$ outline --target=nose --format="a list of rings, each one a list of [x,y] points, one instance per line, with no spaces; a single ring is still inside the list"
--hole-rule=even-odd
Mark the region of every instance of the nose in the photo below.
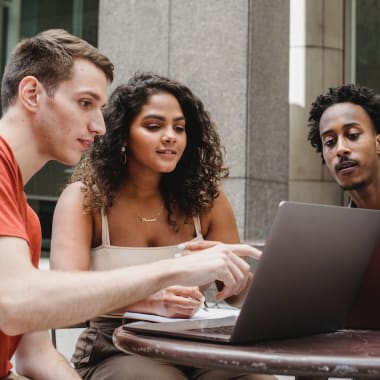
[[[336,145],[336,152],[337,156],[341,156],[339,157],[346,156],[350,151],[350,149],[347,143],[344,138],[338,138]]]
[[[91,120],[89,124],[89,128],[91,132],[93,132],[98,135],[102,135],[105,134],[106,130],[105,123],[103,115],[103,114],[101,111],[95,115]]]
[[[162,138],[163,142],[167,143],[171,143],[176,141],[176,135],[174,130],[172,129],[174,128],[166,128],[163,133]]]

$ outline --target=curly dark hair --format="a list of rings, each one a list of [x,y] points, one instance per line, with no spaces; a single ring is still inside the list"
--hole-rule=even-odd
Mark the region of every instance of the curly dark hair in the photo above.
[[[193,94],[188,87],[168,78],[152,73],[136,73],[127,83],[119,86],[114,90],[104,111],[106,134],[102,136],[97,136],[91,150],[82,160],[73,173],[71,182],[81,180],[85,185],[85,210],[91,210],[112,206],[116,194],[123,184],[128,175],[127,168],[121,161],[120,154],[122,146],[128,138],[132,122],[153,94],[162,93],[169,93],[176,97],[180,105],[186,121],[187,146],[174,172],[162,174],[160,190],[164,200],[165,207],[168,211],[168,222],[172,225],[176,224],[173,215],[174,208],[178,208],[188,217],[196,215],[211,208],[214,200],[219,194],[218,188],[221,179],[228,176],[228,169],[224,166],[222,150],[219,137],[214,124],[200,99]]]
[[[380,96],[375,93],[372,89],[362,86],[351,84],[344,85],[329,89],[327,93],[323,95],[319,95],[312,104],[309,114],[308,123],[309,128],[308,139],[317,152],[322,152],[322,141],[320,135],[319,127],[321,118],[326,109],[335,104],[349,102],[359,105],[366,111],[373,123],[377,134],[380,134]]]

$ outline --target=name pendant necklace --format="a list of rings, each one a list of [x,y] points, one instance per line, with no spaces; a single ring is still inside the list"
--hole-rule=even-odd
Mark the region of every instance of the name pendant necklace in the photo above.
[[[156,216],[150,217],[144,217],[137,214],[138,219],[139,217],[140,222],[145,223],[153,223],[158,221],[159,217],[160,216],[162,211],[164,207],[163,205],[160,207],[155,215]]]

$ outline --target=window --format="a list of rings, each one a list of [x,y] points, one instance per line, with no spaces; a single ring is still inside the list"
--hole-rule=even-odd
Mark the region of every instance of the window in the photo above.
[[[348,64],[351,68],[347,81],[352,82],[369,87],[380,93],[380,78],[379,74],[380,60],[380,2],[376,0],[351,0],[349,5],[351,22],[350,20],[349,43],[348,48],[351,52]]]
[[[73,0],[69,1],[55,0],[0,0],[0,19],[1,27],[0,44],[0,61],[2,73],[8,56],[17,42],[22,38],[34,35],[40,31],[51,28],[62,28],[86,40],[93,45],[97,47],[98,33],[98,16],[99,0]],[[57,198],[66,182],[71,169],[56,162],[50,162],[28,183],[25,189],[30,204],[38,214],[41,222],[43,238],[42,249],[44,256],[48,255],[50,248],[51,228],[52,216]]]

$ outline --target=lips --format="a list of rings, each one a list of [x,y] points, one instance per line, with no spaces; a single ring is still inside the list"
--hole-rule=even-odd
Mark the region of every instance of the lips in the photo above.
[[[89,149],[92,144],[93,144],[93,140],[91,139],[79,139],[80,143],[81,141],[82,146],[83,146],[88,149]]]
[[[338,172],[343,170],[352,168],[358,165],[358,162],[354,160],[344,160],[335,165],[335,170]]]
[[[157,153],[161,154],[176,155],[176,151],[175,150],[167,149],[159,149],[161,150],[157,150]]]

